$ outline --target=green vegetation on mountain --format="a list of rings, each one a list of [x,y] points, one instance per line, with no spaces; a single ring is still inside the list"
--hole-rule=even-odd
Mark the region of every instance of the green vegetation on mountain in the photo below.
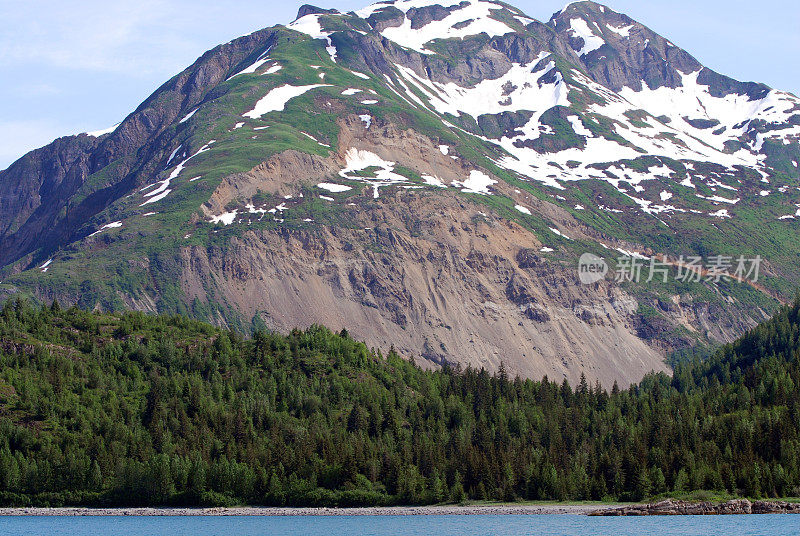
[[[318,326],[284,336],[260,331],[248,338],[179,316],[108,315],[8,301],[0,313],[0,502],[5,504],[220,505],[239,503],[273,505],[337,505],[418,504],[470,500],[636,500],[664,493],[685,494],[700,490],[753,497],[800,496],[800,304],[784,308],[771,320],[704,360],[694,359],[677,366],[673,379],[663,374],[647,376],[639,385],[607,391],[596,385],[524,380],[472,369],[424,371],[390,351],[386,356],[352,339],[346,332],[336,334]]]

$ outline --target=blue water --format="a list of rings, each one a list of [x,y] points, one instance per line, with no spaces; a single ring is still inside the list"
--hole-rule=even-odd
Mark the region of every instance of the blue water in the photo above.
[[[0,517],[0,535],[31,536],[245,536],[323,535],[328,536],[350,535],[365,536],[459,536],[468,535],[491,536],[623,536],[627,535],[682,536],[768,536],[800,534],[800,515],[699,516],[639,517],[589,517],[568,515],[496,516],[320,516],[270,517]]]

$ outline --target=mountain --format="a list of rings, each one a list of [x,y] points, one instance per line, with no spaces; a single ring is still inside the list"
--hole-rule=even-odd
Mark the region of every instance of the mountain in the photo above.
[[[28,154],[0,174],[0,293],[103,310],[178,312],[234,328],[264,327],[284,331],[317,323],[351,332],[375,347],[389,347],[427,367],[452,361],[526,376],[632,382],[652,370],[665,371],[664,355],[686,347],[730,341],[765,318],[792,294],[800,275],[796,217],[800,212],[800,99],[758,83],[742,83],[706,68],[688,53],[629,17],[590,1],[571,4],[543,23],[502,2],[397,0],[346,13],[304,5],[292,24],[264,29],[214,48],[162,86],[111,132],[67,137]],[[621,254],[673,262],[681,256],[763,257],[759,281],[658,279],[614,282]],[[585,251],[607,259],[611,274],[588,286],[580,283],[576,262]]]
[[[249,339],[178,315],[106,314],[47,306],[35,308],[12,299],[0,311],[0,502],[4,506],[104,505],[109,506],[220,506],[238,504],[286,506],[364,506],[494,500],[638,500],[660,494],[692,498],[729,495],[744,497],[796,497],[800,491],[800,392],[800,306],[792,305],[707,360],[678,365],[674,377],[653,373],[628,389],[605,390],[582,379],[574,388],[565,381],[511,379],[503,369],[496,375],[477,369],[424,371],[390,351],[385,357],[343,333],[336,334],[318,326],[284,335],[259,332]]]

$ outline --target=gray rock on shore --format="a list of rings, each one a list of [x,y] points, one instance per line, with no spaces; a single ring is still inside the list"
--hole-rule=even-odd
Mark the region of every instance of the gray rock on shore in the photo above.
[[[703,502],[693,502],[668,499],[656,503],[632,505],[594,511],[587,514],[594,516],[638,516],[661,515],[721,515],[744,514],[800,513],[800,504],[778,501],[750,501],[746,499],[731,500],[723,503]]]

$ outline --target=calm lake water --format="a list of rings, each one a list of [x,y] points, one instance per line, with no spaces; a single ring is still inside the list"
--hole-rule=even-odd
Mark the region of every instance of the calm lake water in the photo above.
[[[569,515],[555,515],[441,516],[314,516],[276,517],[0,517],[0,535],[31,536],[157,536],[251,536],[318,535],[331,536],[346,535],[369,536],[452,536],[472,535],[493,536],[557,536],[568,535],[591,536],[655,535],[706,536],[772,536],[786,534],[800,535],[800,515],[699,516],[639,517],[589,517]]]

